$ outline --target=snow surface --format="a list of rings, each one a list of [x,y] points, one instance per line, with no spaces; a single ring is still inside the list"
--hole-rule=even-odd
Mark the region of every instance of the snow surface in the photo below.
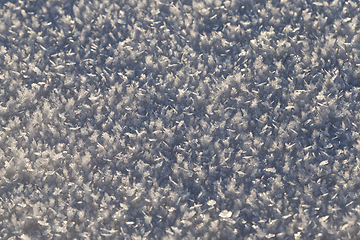
[[[360,8],[358,1],[263,0],[193,0],[162,1],[154,0],[16,0],[8,1],[2,0],[0,7],[0,239],[360,239],[360,233],[360,151],[360,28],[359,24]]]

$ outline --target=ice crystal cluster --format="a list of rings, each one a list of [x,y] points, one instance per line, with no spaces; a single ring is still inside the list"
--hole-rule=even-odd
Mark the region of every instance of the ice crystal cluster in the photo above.
[[[359,1],[260,0],[24,0],[2,0],[0,4],[0,239],[298,239],[360,239],[360,27],[359,22],[360,10]]]

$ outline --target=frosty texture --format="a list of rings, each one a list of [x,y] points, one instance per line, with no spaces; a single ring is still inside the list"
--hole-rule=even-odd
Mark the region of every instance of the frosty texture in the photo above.
[[[61,0],[14,0],[0,2],[0,239],[278,239],[360,239],[359,153],[360,115],[360,52],[359,5],[357,1],[322,1],[288,0],[258,1],[180,0],[176,1],[134,0]]]

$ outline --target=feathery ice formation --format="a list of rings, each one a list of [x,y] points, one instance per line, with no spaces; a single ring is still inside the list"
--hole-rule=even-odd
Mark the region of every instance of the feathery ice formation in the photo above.
[[[359,5],[358,1],[258,0],[173,0],[103,0],[13,0],[0,2],[0,239],[356,239],[360,237],[360,167],[360,114],[360,46]]]

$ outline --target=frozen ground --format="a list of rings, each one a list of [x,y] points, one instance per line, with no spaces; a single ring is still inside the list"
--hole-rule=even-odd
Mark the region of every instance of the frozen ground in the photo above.
[[[27,0],[1,1],[0,8],[0,239],[328,239],[359,239],[360,195],[360,141],[360,34],[358,1],[258,1],[181,0],[169,1]]]

